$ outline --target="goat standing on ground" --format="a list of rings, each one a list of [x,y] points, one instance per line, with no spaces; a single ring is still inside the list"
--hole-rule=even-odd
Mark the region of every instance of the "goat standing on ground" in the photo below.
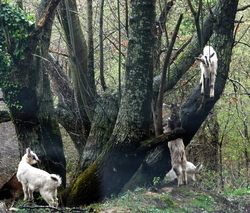
[[[178,179],[178,186],[182,185],[183,184],[187,184],[187,163],[184,144],[182,138],[177,138],[179,139],[173,140],[168,142],[168,146],[170,151],[172,168],[176,174]],[[181,127],[181,123],[178,112],[178,106],[173,104],[170,107],[171,112],[171,116],[168,120],[168,126],[169,130],[172,130],[178,127]]]
[[[196,181],[196,177],[194,176],[199,173],[203,166],[204,165],[200,164],[196,166],[191,162],[189,161],[187,161],[186,172],[187,170],[187,178],[188,182]],[[172,181],[177,178],[176,174],[173,169],[173,168],[166,174],[166,178],[167,177],[169,181]]]
[[[195,58],[200,61],[201,75],[200,83],[201,85],[201,94],[204,94],[205,86],[205,81],[206,83],[209,78],[210,98],[213,98],[214,96],[214,89],[217,72],[218,62],[217,54],[216,53],[212,46],[205,46],[203,50],[203,54],[198,57],[200,58]]]
[[[54,174],[50,174],[47,172],[43,170],[36,168],[30,165],[36,164],[39,160],[36,154],[29,149],[31,148],[27,148],[26,153],[22,158],[21,162],[19,164],[17,174],[18,181],[21,182],[23,188],[24,194],[24,200],[32,201],[34,199],[33,196],[33,191],[39,191],[41,195],[47,203],[51,206],[56,207],[58,206],[57,191],[57,187],[61,184],[61,180],[60,176]]]
[[[178,186],[185,184],[187,184],[187,162],[185,153],[185,149],[182,138],[177,138],[179,139],[173,140],[168,142],[168,146],[171,154],[171,160],[172,168],[176,174],[178,179]]]

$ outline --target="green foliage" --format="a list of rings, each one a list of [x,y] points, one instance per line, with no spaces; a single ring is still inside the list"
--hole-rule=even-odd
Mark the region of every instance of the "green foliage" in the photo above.
[[[160,182],[160,177],[154,177],[153,182],[154,187],[155,186],[159,184]]]
[[[0,32],[0,88],[8,92],[5,95],[5,101],[8,107],[17,109],[21,111],[22,107],[18,101],[15,101],[17,96],[20,91],[20,86],[18,82],[18,74],[20,73],[15,73],[17,66],[19,69],[26,57],[26,55],[29,50],[29,37],[31,33],[34,28],[34,21],[32,17],[28,17],[18,8],[12,6],[6,1],[1,1],[0,25],[1,23]]]
[[[6,2],[1,2],[1,6],[0,21],[1,25],[0,32],[0,75],[5,73],[9,73],[13,68],[14,63],[21,63],[25,58],[25,52],[27,52],[29,47],[27,38],[29,37],[31,30],[32,32],[34,22],[31,18],[27,18],[23,12],[19,9],[12,6]],[[1,87],[1,81],[0,84]]]

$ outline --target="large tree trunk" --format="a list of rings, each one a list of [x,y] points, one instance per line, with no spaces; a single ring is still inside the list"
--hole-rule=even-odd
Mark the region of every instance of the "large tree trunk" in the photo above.
[[[63,178],[63,183],[65,186],[66,180],[65,158],[64,158],[62,142],[57,119],[54,113],[53,106],[53,102],[50,89],[50,85],[46,69],[44,58],[46,58],[50,41],[50,36],[53,18],[53,11],[56,7],[59,1],[52,1],[45,0],[40,3],[36,27],[34,29],[32,34],[26,38],[23,42],[29,46],[21,53],[25,55],[24,59],[17,58],[10,50],[17,51],[23,50],[15,44],[21,42],[13,38],[9,44],[10,45],[8,54],[11,56],[10,59],[13,63],[12,70],[7,74],[9,86],[3,88],[5,100],[10,110],[12,120],[15,126],[18,138],[21,155],[23,155],[26,148],[29,147],[34,150],[42,161],[42,167],[46,167],[47,171],[59,174]],[[7,25],[3,22],[6,34],[10,32]],[[50,7],[47,7],[48,3]],[[44,15],[46,12],[46,18]],[[25,34],[28,32],[22,32]]]
[[[151,121],[150,118],[150,106],[152,95],[152,81],[153,67],[152,48],[154,40],[155,4],[153,0],[140,1],[140,0],[131,1],[132,7],[130,22],[131,30],[128,51],[128,58],[126,64],[126,73],[125,86],[120,108],[114,130],[110,138],[103,151],[92,165],[80,175],[77,179],[65,192],[62,197],[65,204],[70,206],[75,205],[79,205],[96,201],[105,196],[109,196],[113,193],[118,193],[138,168],[142,159],[134,153],[135,149],[140,146],[140,142],[147,137]]]
[[[88,139],[83,152],[81,162],[81,171],[83,171],[89,167],[97,158],[102,151],[104,146],[105,146],[111,135],[115,125],[115,121],[116,121],[119,108],[118,105],[118,101],[116,98],[112,98],[109,93],[106,98],[105,94],[102,98],[98,98],[95,111],[94,120],[91,127],[91,131],[89,135]]]

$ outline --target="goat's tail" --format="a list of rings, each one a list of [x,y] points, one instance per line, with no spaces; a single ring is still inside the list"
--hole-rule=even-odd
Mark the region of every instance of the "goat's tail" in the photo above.
[[[203,166],[202,164],[199,164],[196,166],[195,173],[199,173]]]
[[[62,181],[60,176],[55,174],[51,174],[50,176],[53,181],[57,182],[56,185],[57,187],[61,185]]]

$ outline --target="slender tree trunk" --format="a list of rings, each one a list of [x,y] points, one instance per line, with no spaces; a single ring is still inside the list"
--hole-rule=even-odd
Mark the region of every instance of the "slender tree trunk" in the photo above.
[[[85,131],[88,132],[90,131],[90,124],[93,117],[94,104],[96,93],[95,95],[94,73],[92,69],[88,70],[88,58],[87,45],[81,29],[81,25],[78,16],[76,16],[77,10],[77,5],[75,0],[65,0],[64,4],[60,4],[60,12],[59,10],[60,19],[67,43],[68,52],[69,52],[70,65],[73,78],[73,85],[75,94],[76,102],[80,116],[83,120],[83,124],[85,127]],[[87,72],[90,71],[91,73]]]
[[[93,13],[92,0],[88,0],[87,3],[88,7],[87,11],[88,17],[88,26],[87,24],[88,30],[88,66],[88,76],[89,84],[92,85],[91,87],[94,93],[96,89],[95,85],[94,70],[94,46],[93,29]]]
[[[171,55],[174,44],[178,33],[179,29],[183,16],[182,14],[181,14],[176,25],[170,44],[168,48],[162,71],[162,77],[159,89],[158,97],[157,97],[155,102],[156,102],[155,106],[156,106],[154,110],[155,110],[154,117],[155,135],[158,136],[163,133],[162,118],[162,111],[163,99],[165,87],[167,71],[169,70],[170,60]]]
[[[99,37],[100,53],[99,61],[100,63],[100,80],[102,88],[105,91],[107,87],[105,82],[104,73],[104,52],[103,35],[103,21],[104,5],[104,0],[100,0],[100,9],[99,26]]]

